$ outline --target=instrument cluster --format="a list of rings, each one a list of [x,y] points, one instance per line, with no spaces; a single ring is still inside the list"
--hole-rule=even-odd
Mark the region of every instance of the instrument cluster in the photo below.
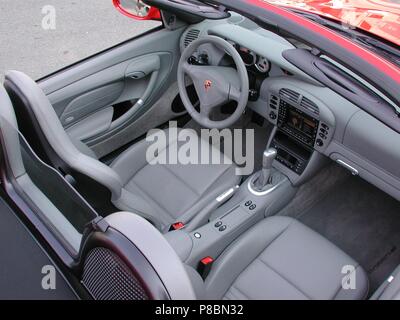
[[[253,51],[234,42],[229,40],[227,40],[238,52],[240,55],[244,63],[247,67],[251,67],[253,66],[261,73],[266,73],[270,70],[271,64],[270,66],[270,61],[266,58],[258,55],[254,52]]]

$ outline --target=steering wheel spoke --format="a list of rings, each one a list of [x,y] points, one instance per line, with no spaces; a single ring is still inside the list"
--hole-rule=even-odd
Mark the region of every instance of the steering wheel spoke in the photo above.
[[[200,102],[199,107],[200,111],[200,115],[203,117],[206,117],[208,119],[212,110],[212,107],[211,107]]]
[[[237,88],[231,84],[230,86],[229,95],[229,99],[235,101],[239,103],[241,98],[242,92]]]
[[[192,80],[195,73],[194,66],[190,64],[186,61],[182,63],[182,68],[183,72],[187,75],[188,75]]]

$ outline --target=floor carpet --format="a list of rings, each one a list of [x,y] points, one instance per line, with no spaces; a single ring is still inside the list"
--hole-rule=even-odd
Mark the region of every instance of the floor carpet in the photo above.
[[[311,208],[301,214],[298,219],[321,234],[334,243],[361,264],[368,274],[370,281],[370,293],[372,293],[400,263],[400,202],[359,178],[351,177],[344,182],[335,186],[328,194]]]

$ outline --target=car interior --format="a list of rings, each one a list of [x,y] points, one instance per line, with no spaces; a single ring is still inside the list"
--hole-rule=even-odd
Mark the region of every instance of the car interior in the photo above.
[[[35,82],[23,72],[8,70],[1,93],[0,127],[4,161],[11,182],[5,186],[7,192],[23,199],[33,207],[35,226],[93,299],[393,299],[400,298],[400,218],[400,134],[380,117],[379,110],[393,110],[396,106],[388,97],[332,57],[314,54],[311,48],[297,39],[268,30],[234,11],[221,19],[183,19],[162,11],[163,26]],[[235,171],[244,164],[149,164],[145,155],[150,143],[145,137],[150,130],[157,128],[172,136],[169,121],[175,121],[179,129],[193,129],[199,134],[205,128],[254,130],[254,172],[239,177]],[[356,281],[354,288],[347,289],[342,284],[354,274]],[[170,145],[183,143],[174,136],[164,151],[168,155]],[[350,274],[342,273],[345,266],[352,266]],[[206,80],[213,85],[211,89],[204,85]],[[309,70],[301,65],[309,61]],[[219,147],[209,141],[211,149]]]

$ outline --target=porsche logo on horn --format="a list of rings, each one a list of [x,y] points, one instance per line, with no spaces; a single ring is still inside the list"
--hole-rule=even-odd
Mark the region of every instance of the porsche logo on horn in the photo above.
[[[209,91],[209,90],[212,86],[212,81],[210,80],[205,80],[204,83],[205,90],[206,92]]]

